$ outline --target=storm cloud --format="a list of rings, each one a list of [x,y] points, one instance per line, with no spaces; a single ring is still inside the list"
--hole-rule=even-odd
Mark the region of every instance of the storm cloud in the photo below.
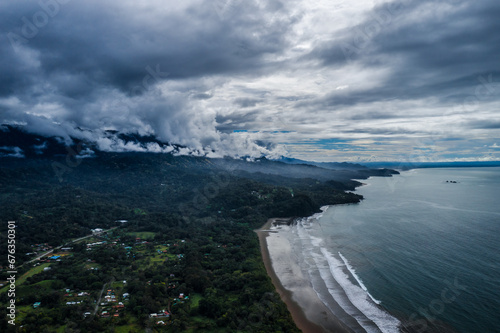
[[[500,95],[500,36],[500,3],[496,1],[427,0],[423,1],[321,1],[313,3],[302,1],[219,0],[211,1],[192,0],[180,2],[151,0],[109,2],[65,0],[42,0],[0,3],[0,123],[24,124],[28,130],[42,135],[56,135],[68,140],[70,136],[91,140],[109,150],[126,148],[105,130],[156,136],[163,141],[188,147],[191,152],[213,156],[276,156],[284,154],[315,160],[395,160],[416,147],[432,147],[425,157],[432,160],[455,159],[500,159],[494,144],[500,141],[497,124]],[[319,140],[346,140],[342,147],[314,143]]]

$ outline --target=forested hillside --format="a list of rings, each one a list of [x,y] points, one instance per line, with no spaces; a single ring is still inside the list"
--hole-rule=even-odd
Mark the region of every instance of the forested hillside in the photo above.
[[[345,173],[312,166],[288,165],[263,159],[251,162],[237,160],[141,153],[99,153],[93,158],[77,158],[71,154],[25,159],[1,158],[0,191],[1,245],[7,242],[7,221],[16,221],[16,263],[18,270],[17,305],[17,332],[141,332],[146,328],[160,332],[200,331],[215,332],[293,332],[297,330],[286,308],[277,295],[262,263],[257,238],[253,230],[263,225],[269,217],[299,217],[314,214],[322,205],[358,202],[362,197],[345,190],[354,190],[360,183],[346,179]],[[5,286],[0,293],[2,305],[0,331],[13,330],[7,321],[5,304],[8,300]],[[7,281],[6,245],[0,248],[3,269],[0,281]],[[96,227],[106,231],[73,243],[74,239],[89,235]],[[49,249],[54,251],[40,261],[28,262]],[[115,303],[102,302],[104,296],[115,296]],[[297,176],[304,170],[311,170],[304,179]],[[373,170],[372,174],[386,174],[387,171]],[[360,178],[371,174],[365,168]]]

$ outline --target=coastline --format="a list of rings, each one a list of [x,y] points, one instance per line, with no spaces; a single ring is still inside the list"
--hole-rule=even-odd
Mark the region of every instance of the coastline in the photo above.
[[[343,324],[338,318],[334,317],[319,298],[311,286],[303,283],[299,277],[296,282],[301,283],[300,293],[291,291],[285,288],[280,279],[273,266],[272,258],[269,249],[268,236],[273,232],[271,228],[274,222],[284,219],[271,218],[260,229],[255,230],[259,238],[261,253],[267,272],[271,280],[282,300],[286,305],[297,327],[304,333],[330,332],[347,333],[352,331]],[[293,262],[290,257],[288,261],[283,264],[293,266]]]

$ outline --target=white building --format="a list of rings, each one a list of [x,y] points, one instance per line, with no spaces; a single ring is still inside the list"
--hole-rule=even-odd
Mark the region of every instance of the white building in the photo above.
[[[91,229],[93,235],[97,235],[102,233],[104,230],[100,228],[95,228],[97,229]]]

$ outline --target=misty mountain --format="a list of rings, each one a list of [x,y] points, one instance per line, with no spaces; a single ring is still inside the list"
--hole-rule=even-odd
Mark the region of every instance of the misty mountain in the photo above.
[[[346,182],[352,179],[365,179],[371,176],[390,176],[398,172],[387,169],[370,169],[359,164],[343,163],[318,163],[283,157],[279,160],[270,160],[264,157],[258,159],[212,158],[190,154],[186,147],[163,142],[152,136],[142,136],[138,134],[125,134],[114,131],[107,131],[109,137],[119,141],[122,147],[128,148],[132,151],[100,151],[95,143],[72,138],[73,142],[69,143],[59,137],[46,137],[26,132],[19,126],[3,125],[0,129],[0,155],[3,159],[2,164],[7,165],[6,159],[11,160],[9,164],[24,165],[31,165],[35,162],[26,160],[53,160],[52,165],[56,173],[64,171],[70,172],[73,165],[81,165],[83,159],[89,159],[83,164],[92,164],[99,169],[108,164],[130,167],[145,164],[149,169],[151,165],[164,165],[164,163],[177,170],[188,170],[195,173],[218,172],[227,172],[240,177],[258,180],[263,180],[269,183],[285,183],[289,181],[281,178],[306,179],[312,179],[320,181],[335,181]],[[90,161],[96,158],[100,161]]]
[[[327,169],[340,170],[353,170],[368,169],[366,166],[359,164],[343,162],[318,162],[308,161],[292,158],[286,157],[282,157],[276,161],[278,161],[289,164],[301,164],[312,165]]]

